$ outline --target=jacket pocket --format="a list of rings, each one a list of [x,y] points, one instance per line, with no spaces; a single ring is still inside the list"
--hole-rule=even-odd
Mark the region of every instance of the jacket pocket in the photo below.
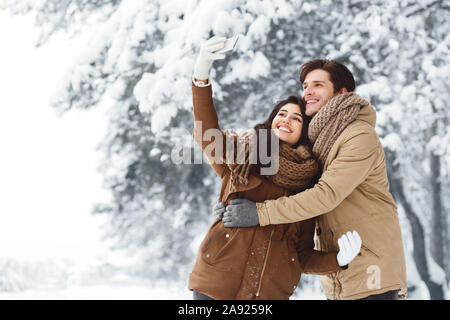
[[[376,220],[368,218],[369,219],[359,220],[357,223],[347,222],[345,226],[340,226],[339,228],[335,228],[334,232],[336,245],[339,251],[337,241],[343,234],[356,230],[360,236],[362,241],[361,250],[380,258],[382,257],[382,248],[385,246],[382,232],[379,229],[383,228],[378,224],[376,224]]]
[[[214,241],[220,236],[222,232],[221,232],[219,224],[222,220],[216,220],[210,227],[207,232],[207,233],[200,246],[200,250],[202,253],[206,252]]]
[[[252,235],[254,231],[254,228],[224,228],[222,221],[217,221],[209,230],[201,246],[200,254],[203,262],[214,268],[224,271],[236,270],[240,270],[246,262],[247,253],[251,244]]]
[[[362,243],[361,248],[363,250],[364,250],[370,254],[374,255],[375,257],[380,258],[380,256],[378,252],[375,250],[373,248],[372,250],[370,244],[369,247],[366,243]]]

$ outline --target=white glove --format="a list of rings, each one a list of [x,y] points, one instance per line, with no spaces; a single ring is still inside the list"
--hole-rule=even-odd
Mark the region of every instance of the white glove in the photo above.
[[[208,79],[209,75],[209,71],[214,61],[220,59],[224,59],[226,54],[213,53],[225,47],[226,37],[218,37],[214,36],[208,40],[201,46],[200,51],[195,64],[193,77],[199,80],[204,80]]]
[[[359,235],[356,231],[348,232],[340,237],[338,240],[339,249],[340,249],[337,255],[337,260],[340,267],[344,266],[349,264],[358,254],[360,252],[362,241]]]

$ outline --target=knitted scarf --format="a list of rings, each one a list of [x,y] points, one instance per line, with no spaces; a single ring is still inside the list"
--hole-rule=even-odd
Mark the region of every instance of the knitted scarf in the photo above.
[[[308,147],[301,145],[294,149],[287,144],[280,141],[278,157],[272,157],[272,160],[278,161],[278,170],[276,174],[272,175],[262,175],[278,186],[296,192],[303,190],[310,185],[314,176],[318,173],[319,167],[317,162],[314,158],[311,151]],[[222,159],[227,165],[231,172],[231,191],[234,191],[239,184],[247,185],[251,169],[251,164],[256,162],[257,143],[255,130],[249,130],[242,134],[232,130],[224,131],[227,143],[234,142],[234,148],[230,151],[227,149]],[[240,143],[240,148],[236,146]]]
[[[353,92],[346,93],[339,94],[329,100],[318,112],[313,118],[310,123],[308,131],[308,136],[313,145],[313,152],[316,156],[323,167],[330,151],[334,143],[346,127],[355,120],[361,108],[370,103]]]

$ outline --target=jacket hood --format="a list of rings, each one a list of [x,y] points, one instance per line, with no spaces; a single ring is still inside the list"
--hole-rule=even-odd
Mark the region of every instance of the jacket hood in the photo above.
[[[373,127],[375,127],[376,121],[376,112],[373,106],[369,103],[368,104],[363,106],[360,110],[357,116],[357,120],[360,120],[366,122],[372,126]]]

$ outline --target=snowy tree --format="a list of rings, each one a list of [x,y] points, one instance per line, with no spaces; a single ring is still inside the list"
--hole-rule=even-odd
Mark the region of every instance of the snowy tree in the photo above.
[[[106,214],[110,219],[108,235],[117,239],[117,246],[142,256],[142,264],[136,270],[150,277],[186,278],[201,240],[211,220],[210,207],[217,200],[219,181],[204,161],[200,164],[176,164],[171,157],[173,150],[181,145],[194,156],[199,150],[193,146],[190,134],[193,127],[190,86],[193,67],[199,46],[212,35],[227,36],[242,34],[237,49],[222,61],[215,62],[211,77],[220,122],[223,128],[249,128],[265,118],[276,101],[292,94],[301,94],[298,71],[301,64],[312,58],[325,57],[341,60],[354,72],[357,82],[357,92],[371,101],[378,111],[378,131],[386,149],[393,194],[406,213],[410,226],[403,226],[403,230],[411,230],[415,263],[433,298],[442,298],[446,281],[444,269],[449,280],[448,202],[449,178],[450,133],[445,105],[448,100],[449,48],[449,1],[390,1],[340,0],[336,1],[240,0],[180,0],[126,1],[50,0],[17,2],[4,0],[1,5],[15,13],[32,12],[42,32],[37,42],[40,46],[55,33],[63,32],[74,38],[84,35],[87,40],[53,98],[53,106],[62,113],[74,108],[90,109],[109,102],[110,130],[101,147],[105,155],[102,167],[106,183],[113,196],[113,202],[96,205],[94,212]]]
[[[414,252],[413,256],[422,279],[426,283],[432,298],[440,299],[444,298],[449,265],[448,213],[448,200],[443,195],[448,188],[448,126],[449,112],[445,107],[448,100],[449,48],[450,40],[448,33],[450,26],[448,22],[450,6],[443,1],[428,1],[420,4],[408,1],[400,3],[391,2],[378,7],[381,21],[384,28],[377,28],[377,41],[384,52],[384,59],[378,63],[379,68],[371,74],[372,78],[360,90],[372,97],[372,102],[376,101],[379,108],[379,133],[384,138],[390,170],[391,187],[396,200],[403,206],[411,225]]]

